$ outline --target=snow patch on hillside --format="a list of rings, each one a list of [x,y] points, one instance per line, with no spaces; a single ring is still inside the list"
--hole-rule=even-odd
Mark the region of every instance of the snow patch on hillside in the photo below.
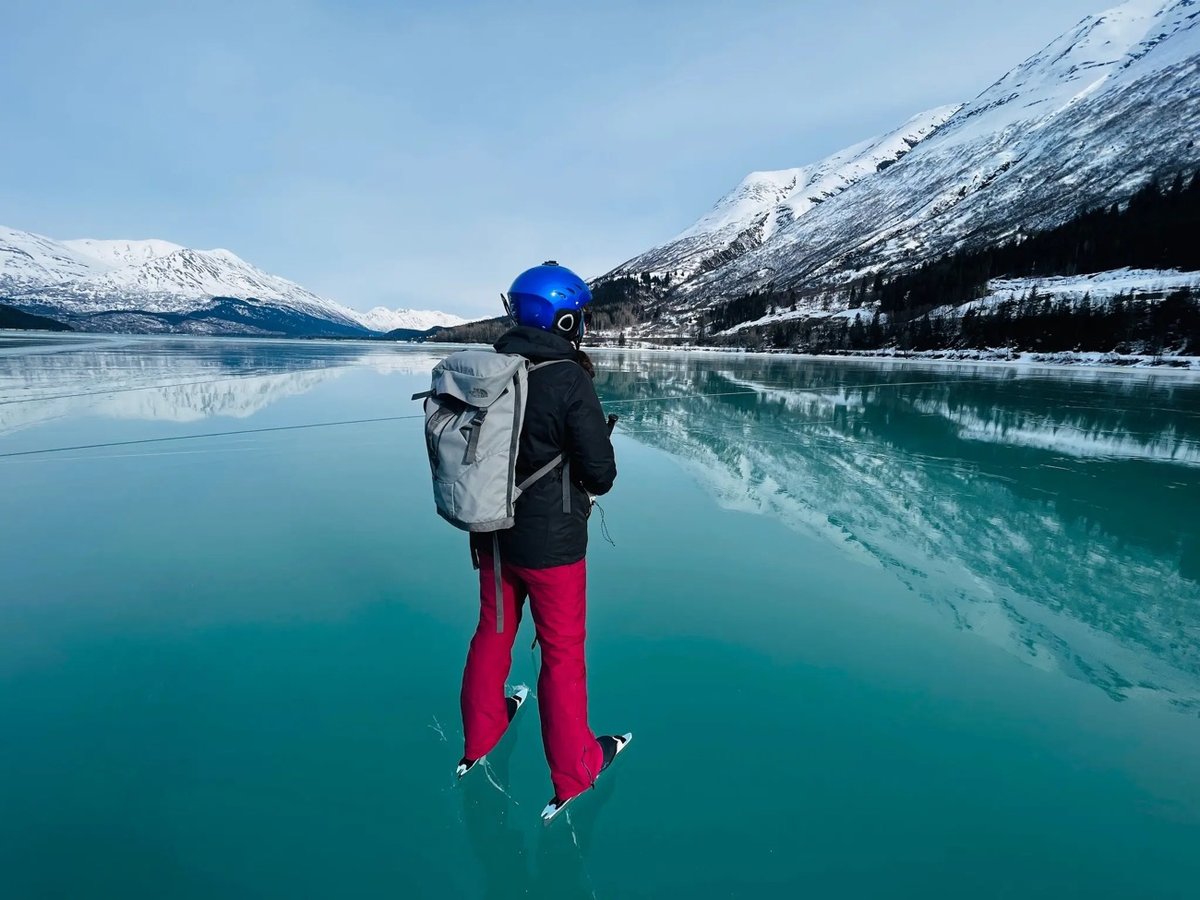
[[[944,306],[931,311],[931,316],[961,316],[972,310],[986,312],[1008,302],[1025,300],[1036,291],[1038,297],[1054,302],[1064,300],[1076,305],[1087,299],[1096,306],[1104,306],[1123,294],[1145,299],[1161,299],[1173,292],[1183,289],[1200,290],[1200,272],[1123,268],[1109,271],[1084,275],[993,279],[989,282],[987,297],[956,306]]]
[[[0,293],[10,294],[70,279],[85,278],[104,271],[108,268],[94,258],[45,236],[21,231],[0,225]]]
[[[104,265],[114,268],[142,264],[184,249],[183,246],[166,241],[153,239],[145,240],[101,240],[86,238],[60,242],[65,246]]]
[[[1093,300],[1108,300],[1124,293],[1144,294],[1149,293],[1163,294],[1182,289],[1200,287],[1200,272],[1184,272],[1176,270],[1122,269],[1084,275],[1037,278],[1015,278],[995,279],[989,283],[989,297],[1019,298],[1030,293],[1035,287],[1039,295],[1068,299],[1082,299],[1089,294]]]

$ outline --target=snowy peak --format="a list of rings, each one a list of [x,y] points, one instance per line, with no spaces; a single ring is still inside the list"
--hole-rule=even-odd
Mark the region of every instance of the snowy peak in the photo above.
[[[895,164],[961,110],[961,104],[938,107],[915,116],[894,132],[861,143],[832,156],[807,170],[784,204],[790,215],[784,216],[785,225],[853,185]]]
[[[455,315],[434,311],[403,309],[391,310],[380,305],[365,313],[358,313],[358,319],[363,325],[371,330],[385,333],[400,329],[416,331],[427,331],[436,327],[448,327],[464,324],[468,321]]]
[[[1104,13],[1089,17],[1002,77],[973,101],[948,125],[944,138],[959,132],[968,140],[981,130],[996,131],[1004,127],[1049,117],[1120,80],[1120,75],[1175,32],[1195,24],[1197,10],[1194,0],[1133,0]]]
[[[0,227],[0,295],[23,307],[70,320],[80,327],[87,327],[90,318],[129,313],[179,317],[212,312],[214,298],[228,298],[285,312],[281,321],[329,324],[338,335],[389,331],[400,328],[424,331],[436,326],[463,323],[460,317],[434,311],[377,309],[365,314],[320,296],[287,279],[267,273],[226,249],[198,250],[161,240],[109,240],[81,239],[61,242],[36,234]],[[255,333],[268,333],[258,320],[250,327],[243,322],[238,334],[253,326]],[[137,316],[126,316],[121,322],[134,322]],[[207,333],[220,333],[220,324]]]
[[[76,286],[81,290],[99,293],[115,293],[125,289],[190,297],[230,296],[234,297],[268,299],[284,298],[301,289],[292,282],[263,272],[228,251],[222,250],[205,251],[180,248],[160,256],[154,256],[139,264],[125,266],[88,280]]]
[[[80,254],[107,266],[114,268],[145,263],[184,249],[181,245],[161,240],[111,240],[78,239],[63,241],[62,244]]]
[[[962,105],[948,105],[919,114],[894,131],[849,147],[813,164],[799,168],[751,173],[695,224],[670,241],[622,265],[615,273],[667,272],[687,278],[761,244],[821,204],[899,161],[958,112]]]
[[[125,292],[169,298],[166,306],[173,307],[178,298],[206,299],[217,296],[282,302],[293,309],[346,324],[354,324],[368,331],[385,332],[400,329],[424,331],[437,326],[463,324],[466,320],[442,312],[377,307],[366,313],[351,309],[314,294],[290,280],[264,272],[226,249],[200,250],[181,248],[137,266],[123,268],[77,284],[76,291],[107,297]]]
[[[1154,17],[1142,40],[1128,52],[1121,66],[1123,80],[1134,80],[1171,65],[1188,60],[1200,49],[1200,7],[1195,0],[1175,0],[1164,5]]]
[[[176,314],[194,311],[216,297],[252,300],[279,306],[343,326],[368,328],[362,323],[357,312],[313,293],[287,279],[266,273],[226,249],[200,250],[180,248],[136,265],[129,265],[50,289],[50,293],[74,311],[96,312],[113,310]],[[160,241],[159,250],[172,245]]]
[[[99,261],[68,246],[41,235],[0,226],[0,292],[8,294],[76,278],[85,278],[107,268]]]
[[[675,239],[679,241],[694,237],[715,233],[731,228],[739,232],[753,223],[756,219],[765,214],[792,193],[807,170],[801,167],[788,170],[752,172],[728,194],[716,203],[713,209]]]

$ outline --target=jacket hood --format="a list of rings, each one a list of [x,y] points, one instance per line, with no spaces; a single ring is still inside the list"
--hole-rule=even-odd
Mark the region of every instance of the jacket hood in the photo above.
[[[564,338],[550,332],[532,326],[516,326],[507,332],[493,345],[496,352],[522,355],[528,359],[543,360],[552,360],[563,359],[572,360],[576,358],[576,347]]]

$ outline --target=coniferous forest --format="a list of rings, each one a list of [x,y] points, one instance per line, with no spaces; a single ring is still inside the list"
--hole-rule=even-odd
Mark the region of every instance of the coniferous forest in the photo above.
[[[1039,232],[1019,232],[1014,239],[998,247],[954,253],[919,268],[890,278],[883,272],[851,284],[841,306],[864,311],[853,317],[790,319],[721,336],[716,333],[796,306],[796,292],[758,292],[718,305],[701,320],[700,339],[709,343],[802,349],[815,352],[893,348],[907,350],[1000,347],[1032,351],[1078,351],[1200,354],[1200,298],[1190,288],[1166,293],[1130,292],[1101,300],[1086,296],[1074,302],[1039,295],[1036,289],[961,315],[929,315],[936,309],[966,304],[987,296],[989,280],[1000,278],[1071,276],[1126,268],[1200,270],[1200,173],[1187,180],[1180,174],[1165,183],[1148,183],[1126,203],[1085,211],[1059,227]]]
[[[24,312],[4,303],[0,303],[0,329],[44,330],[51,331],[74,331],[71,326],[53,319]]]

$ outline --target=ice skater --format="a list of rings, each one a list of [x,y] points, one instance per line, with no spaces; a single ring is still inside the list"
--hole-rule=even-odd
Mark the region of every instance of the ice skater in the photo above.
[[[541,815],[549,822],[572,800],[589,789],[629,742],[631,734],[596,736],[589,725],[586,662],[586,560],[589,520],[594,497],[610,492],[617,474],[610,430],[592,382],[595,370],[580,345],[585,332],[584,312],[592,297],[587,284],[568,268],[549,262],[519,274],[504,299],[514,326],[493,345],[500,357],[517,359],[527,376],[523,423],[512,439],[517,449],[514,482],[519,485],[510,528],[494,529],[491,522],[470,527],[472,556],[479,571],[480,608],[478,624],[470,645],[462,681],[461,704],[465,744],[457,775],[466,776],[497,744],[529,695],[526,687],[504,695],[515,638],[527,598],[542,656],[537,692],[544,748],[555,793]],[[453,383],[477,385],[466,392],[488,393],[489,383],[459,372]],[[480,491],[489,493],[499,482],[491,478]],[[463,497],[455,504],[463,508],[479,498]],[[489,361],[475,358],[476,368],[486,368]],[[469,436],[465,454],[474,454]],[[488,421],[477,414],[469,423]]]

